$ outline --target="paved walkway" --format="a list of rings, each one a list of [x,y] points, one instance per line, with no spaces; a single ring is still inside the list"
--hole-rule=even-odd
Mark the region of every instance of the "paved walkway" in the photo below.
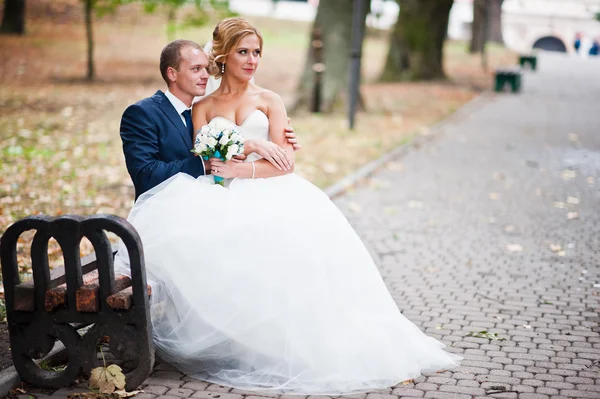
[[[394,297],[404,314],[429,334],[444,341],[452,351],[466,356],[461,369],[421,377],[413,383],[353,398],[390,399],[409,397],[442,398],[600,398],[600,293],[600,62],[542,55],[537,73],[526,73],[522,94],[485,95],[443,126],[436,137],[383,168],[364,185],[336,200],[371,250]],[[140,399],[159,397],[191,397],[209,399],[240,399],[257,395],[194,381],[162,363],[148,380]],[[468,337],[469,333],[482,331],[498,336]]]

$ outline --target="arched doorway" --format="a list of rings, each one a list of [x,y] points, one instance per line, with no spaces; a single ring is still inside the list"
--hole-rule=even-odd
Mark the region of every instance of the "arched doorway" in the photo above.
[[[539,39],[534,43],[533,48],[542,50],[560,52],[567,52],[566,47],[562,40],[558,39],[557,37],[551,36],[547,36]]]

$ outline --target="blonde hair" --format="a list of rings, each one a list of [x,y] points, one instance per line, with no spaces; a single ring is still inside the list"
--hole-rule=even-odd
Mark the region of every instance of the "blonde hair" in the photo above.
[[[212,46],[212,51],[208,54],[209,62],[208,73],[218,79],[222,76],[222,67],[224,59],[233,51],[235,47],[243,37],[253,34],[257,36],[259,40],[261,53],[262,52],[263,40],[262,36],[258,29],[242,18],[238,17],[224,19],[219,22],[213,31]]]

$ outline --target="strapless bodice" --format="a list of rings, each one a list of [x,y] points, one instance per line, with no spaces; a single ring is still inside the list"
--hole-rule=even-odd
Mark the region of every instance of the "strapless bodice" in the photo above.
[[[238,125],[229,119],[221,116],[217,116],[211,119],[210,123],[216,120],[232,125],[238,129],[245,139],[269,139],[269,122],[267,116],[262,111],[257,109],[251,112],[246,118],[241,125]]]
[[[244,140],[251,139],[260,139],[269,140],[269,121],[265,113],[258,109],[251,112],[242,123],[243,124],[239,125],[227,118],[221,116],[217,116],[211,119],[210,124],[218,120],[219,123],[225,123],[236,127],[243,136]],[[258,154],[254,153],[249,154],[245,162],[255,161],[261,158]]]

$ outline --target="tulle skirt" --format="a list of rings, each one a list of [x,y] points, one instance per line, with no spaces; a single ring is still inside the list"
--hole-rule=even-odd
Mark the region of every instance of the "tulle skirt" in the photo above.
[[[189,375],[203,380],[246,390],[271,390],[300,394],[343,394],[389,387],[427,372],[450,368],[459,364],[461,357],[442,350],[443,344],[424,334],[399,311],[364,245],[343,215],[321,190],[294,174],[266,179],[233,179],[226,188],[212,184],[212,177],[193,178],[180,173],[141,197],[136,203],[128,219],[140,233],[144,248],[148,281],[152,285],[151,310],[154,344],[161,357]],[[121,250],[117,256],[116,270],[123,273],[127,267],[126,253]]]

